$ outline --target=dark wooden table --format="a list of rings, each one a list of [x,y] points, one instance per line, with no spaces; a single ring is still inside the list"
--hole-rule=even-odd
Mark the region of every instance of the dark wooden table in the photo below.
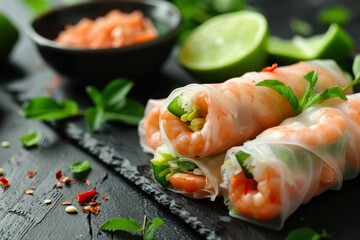
[[[0,147],[0,168],[4,169],[6,178],[10,180],[10,186],[7,190],[0,189],[0,239],[134,239],[133,235],[99,231],[99,226],[108,219],[119,216],[136,219],[141,222],[145,214],[148,218],[161,217],[166,223],[157,233],[157,239],[200,239],[204,238],[241,239],[283,239],[289,231],[297,227],[308,226],[320,231],[325,228],[335,239],[358,239],[360,233],[359,226],[360,203],[360,178],[344,183],[343,190],[326,192],[300,208],[289,218],[281,231],[274,231],[266,229],[228,217],[226,208],[220,198],[215,201],[189,199],[163,190],[148,177],[148,162],[151,156],[143,153],[139,145],[136,128],[114,123],[107,124],[96,134],[88,134],[82,118],[56,122],[37,122],[24,119],[17,113],[24,100],[50,92],[57,98],[67,97],[74,99],[85,107],[89,100],[85,95],[83,85],[79,84],[74,85],[66,79],[54,80],[55,74],[42,60],[25,33],[32,16],[24,7],[21,0],[0,0],[0,9],[12,17],[21,30],[21,37],[8,62],[0,65],[0,141],[9,141],[11,145],[7,148]],[[287,37],[292,36],[287,21],[292,17],[306,19],[316,27],[314,31],[325,31],[327,27],[316,25],[315,13],[324,6],[319,2],[313,1],[306,6],[302,1],[268,1],[254,0],[248,2],[253,6],[262,10],[268,18],[271,32],[277,35]],[[194,81],[177,65],[174,57],[177,48],[157,76],[152,76],[148,86],[137,86],[132,94],[144,102],[149,98],[165,97],[172,86]],[[83,214],[73,195],[96,187],[100,195],[110,196],[108,201],[101,200],[100,214]],[[353,12],[354,19],[345,27],[356,40],[357,46],[360,46],[359,16],[360,6],[359,1],[327,1],[327,3],[340,2],[350,7]],[[72,175],[68,167],[71,162],[90,160],[92,169],[86,177],[91,182],[90,186],[86,185],[82,179]],[[44,136],[39,147],[28,149],[24,148],[18,138],[30,129],[34,129],[42,132]],[[57,180],[54,174],[61,169],[63,174],[75,179],[76,183],[59,189],[55,187]],[[80,213],[69,215],[60,203],[65,200],[70,200],[78,209]],[[33,186],[37,187],[32,196],[23,192]],[[35,170],[38,174],[32,178],[27,177],[28,170]],[[46,198],[53,200],[50,205],[43,204]],[[160,83],[164,79],[166,84]]]

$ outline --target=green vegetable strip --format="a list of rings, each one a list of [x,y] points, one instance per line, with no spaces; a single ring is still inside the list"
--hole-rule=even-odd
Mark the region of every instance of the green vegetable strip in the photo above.
[[[251,155],[242,151],[239,151],[239,152],[235,154],[235,156],[237,159],[241,168],[244,173],[245,177],[248,179],[253,179],[253,176],[249,169],[245,166],[245,160]]]

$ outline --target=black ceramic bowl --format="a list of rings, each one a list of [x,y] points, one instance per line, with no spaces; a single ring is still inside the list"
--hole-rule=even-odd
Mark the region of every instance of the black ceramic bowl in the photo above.
[[[169,2],[162,0],[115,0],[109,1],[103,0],[84,3],[56,9],[50,11],[36,18],[32,23],[29,33],[30,38],[33,40],[43,58],[52,68],[65,77],[81,81],[107,81],[118,77],[137,78],[142,78],[156,71],[164,62],[173,48],[180,25],[181,17],[177,8]],[[53,41],[64,28],[66,24],[75,24],[82,18],[86,17],[92,19],[104,15],[115,8],[124,12],[131,12],[135,10],[141,10],[146,17],[151,19],[157,28],[160,35],[154,40],[144,43],[135,45],[116,48],[102,49],[85,49],[62,46]]]

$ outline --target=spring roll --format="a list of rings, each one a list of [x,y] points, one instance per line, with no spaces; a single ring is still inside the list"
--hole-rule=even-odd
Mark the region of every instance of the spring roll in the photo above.
[[[209,198],[213,201],[217,196],[221,195],[220,187],[221,179],[221,175],[220,170],[225,158],[225,153],[212,156],[207,158],[199,159],[193,159],[186,157],[179,157],[170,152],[164,144],[156,150],[154,157],[151,161],[151,169],[156,180],[165,188],[188,197],[197,199],[200,198]]]
[[[168,96],[160,111],[160,128],[162,141],[179,156],[189,157],[194,159],[207,157],[224,152],[233,146],[239,145],[248,140],[253,138],[265,129],[278,125],[283,119],[293,116],[293,110],[285,98],[271,88],[255,86],[260,81],[268,79],[275,79],[292,88],[298,98],[303,94],[307,86],[307,81],[302,77],[307,73],[313,70],[318,71],[318,81],[315,87],[314,92],[321,92],[332,86],[344,87],[349,84],[349,80],[335,62],[330,60],[316,60],[314,61],[301,62],[293,65],[281,67],[276,66],[265,68],[260,72],[253,72],[247,73],[240,77],[231,79],[222,83],[212,84],[190,84],[184,87],[176,89]],[[347,94],[351,93],[350,89]]]
[[[316,196],[329,189],[340,189],[344,180],[353,179],[359,174],[360,164],[360,93],[347,96],[347,100],[331,99],[307,109],[297,116],[285,120],[278,126],[265,130],[253,140],[245,142],[242,146],[237,146],[228,150],[223,166],[221,167],[222,179],[221,187],[223,188],[225,202],[229,207],[231,216],[263,226],[274,229],[281,229],[286,219],[302,204],[306,203]]]

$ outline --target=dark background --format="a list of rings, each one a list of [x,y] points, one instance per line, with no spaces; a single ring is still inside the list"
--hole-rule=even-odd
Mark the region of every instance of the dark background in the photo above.
[[[58,98],[67,97],[74,99],[84,106],[90,102],[84,93],[84,86],[88,84],[83,80],[76,82],[61,78],[59,82],[53,80],[56,75],[42,60],[26,34],[32,15],[19,0],[0,0],[0,10],[6,12],[14,21],[21,30],[21,37],[14,50],[8,63],[2,63],[0,69],[0,141],[8,140],[12,143],[10,148],[0,148],[0,164],[11,184],[7,190],[0,189],[0,239],[132,239],[133,237],[99,231],[99,226],[109,218],[119,216],[136,219],[141,222],[145,213],[150,219],[159,216],[166,222],[157,233],[158,239],[196,239],[217,237],[224,239],[282,239],[293,229],[304,226],[308,226],[320,232],[324,229],[335,239],[358,239],[359,234],[360,194],[360,178],[345,182],[341,191],[329,191],[313,199],[307,204],[301,206],[286,222],[284,228],[280,231],[269,230],[229,217],[221,198],[212,203],[208,200],[193,200],[164,191],[147,177],[148,171],[146,167],[151,156],[143,153],[138,143],[136,128],[124,126],[116,123],[106,124],[99,133],[91,135],[86,133],[83,119],[75,119],[59,122],[36,122],[23,119],[18,113],[19,108],[24,100],[43,94],[45,90],[52,89],[53,96]],[[288,1],[250,0],[248,4],[265,14],[268,20],[271,34],[289,38],[294,35],[289,26],[289,19],[296,18],[308,21],[314,28],[314,34],[326,32],[327,26],[318,23],[316,15],[323,7],[338,3],[349,7],[353,17],[351,22],[343,26],[355,39],[358,48],[360,44],[360,1],[328,1],[324,0]],[[149,98],[166,97],[172,87],[195,81],[181,69],[174,58],[179,48],[175,47],[172,55],[158,74],[149,77],[147,83],[135,87],[131,95],[145,102]],[[76,207],[81,210],[74,198],[75,194],[95,187],[101,195],[109,195],[110,199],[102,203],[99,215],[87,215],[80,212],[75,215],[65,214],[65,208],[59,204],[64,200],[71,200]],[[91,181],[91,186],[87,186],[82,182],[82,178],[76,178],[76,184],[60,189],[53,188],[56,182],[55,175],[56,170],[62,170],[65,175],[75,178],[70,172],[68,166],[71,162],[89,160],[93,167],[87,178]],[[26,149],[20,144],[19,137],[31,128],[43,132],[44,138],[38,148]],[[37,186],[33,196],[26,195],[22,192],[32,186]],[[29,169],[37,170],[37,175],[30,179],[26,174]],[[42,203],[46,197],[53,200],[49,206]],[[54,83],[58,83],[54,89],[50,88]]]

